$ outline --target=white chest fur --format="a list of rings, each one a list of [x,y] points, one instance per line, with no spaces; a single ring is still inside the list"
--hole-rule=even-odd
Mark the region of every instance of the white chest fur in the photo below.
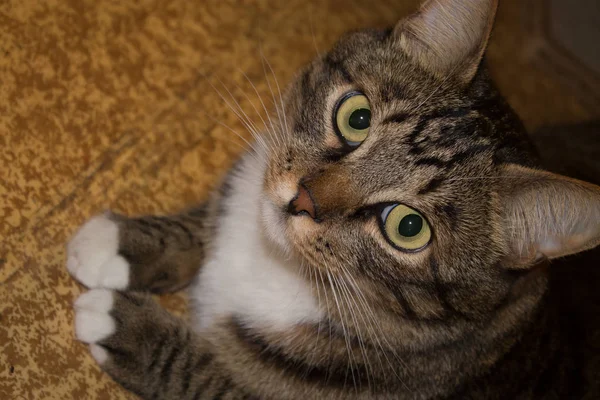
[[[260,207],[263,167],[251,157],[246,157],[236,176],[232,178],[232,194],[225,200],[227,211],[219,223],[216,234],[213,255],[202,268],[197,282],[190,290],[191,300],[195,305],[196,315],[192,316],[196,329],[203,330],[210,326],[216,318],[234,315],[241,317],[247,324],[278,330],[283,330],[302,321],[318,321],[320,314],[317,303],[307,282],[296,275],[287,263],[294,263],[282,256],[268,243],[261,232],[260,221]]]

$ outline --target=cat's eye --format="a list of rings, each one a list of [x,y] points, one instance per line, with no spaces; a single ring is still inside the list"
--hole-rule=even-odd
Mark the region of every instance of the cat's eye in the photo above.
[[[356,147],[365,140],[369,132],[371,121],[371,112],[368,100],[364,95],[358,92],[352,92],[347,94],[339,101],[334,114],[334,122],[337,134],[349,145]]]
[[[385,207],[382,212],[381,217],[382,229],[389,242],[396,247],[402,250],[412,252],[421,250],[431,241],[431,231],[427,220],[417,211],[407,206],[400,204],[393,204]]]

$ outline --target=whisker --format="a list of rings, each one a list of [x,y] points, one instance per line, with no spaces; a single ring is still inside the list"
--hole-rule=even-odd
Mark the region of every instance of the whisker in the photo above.
[[[252,82],[245,72],[240,69],[241,72],[247,81],[249,82],[257,96],[261,104],[269,123],[271,130],[267,129],[271,138],[276,140],[278,145],[281,146],[277,132],[273,124],[273,122],[269,114],[270,114],[266,107],[264,102],[257,89],[253,82]],[[267,124],[260,113],[255,109],[261,120],[265,126],[267,128]]]
[[[471,177],[455,177],[446,179],[447,182],[457,181],[470,180],[497,180],[510,179],[509,177],[499,176],[475,176]]]
[[[378,322],[377,318],[368,303],[364,295],[358,286],[357,282],[344,265],[335,258],[334,259],[342,272],[346,277],[348,283],[352,286],[353,290],[358,296],[357,298],[366,316],[371,323],[367,324],[363,318],[363,321],[371,333],[388,362],[389,366],[394,370],[392,362],[387,357],[386,353],[379,339],[379,335],[377,333],[377,329],[373,326],[373,322],[377,323],[377,327],[381,333],[382,329]],[[376,352],[382,370],[384,370],[382,360],[380,354]],[[400,379],[398,375],[394,372],[399,381]],[[363,315],[364,314],[360,314],[362,319]],[[355,299],[355,304],[357,304]]]
[[[264,127],[264,131],[266,131],[272,139],[272,135],[270,130],[269,130],[267,125],[261,114],[256,107],[254,103],[243,89],[237,84],[235,84],[236,88],[241,92],[245,99],[249,102],[253,109],[260,119]],[[259,132],[262,132],[254,125],[254,129],[258,136],[259,136],[264,140]],[[252,86],[254,86],[244,72],[240,68],[240,70]],[[268,142],[265,141],[265,145],[274,152],[274,148],[268,146]],[[262,101],[258,93],[255,88],[255,90],[258,97],[262,104]],[[235,99],[234,100],[240,109],[240,110],[244,109],[239,105]],[[248,115],[248,119],[251,120],[249,117]],[[220,84],[224,86],[223,83]]]
[[[356,382],[356,378],[354,373],[353,364],[353,358],[350,344],[348,338],[348,334],[344,322],[344,317],[342,313],[342,309],[340,305],[334,283],[331,276],[330,272],[326,270],[327,277],[329,281],[334,297],[340,318],[344,340],[346,344],[347,354],[348,354],[349,368],[352,376],[353,384],[355,391],[357,390]],[[347,376],[347,370],[346,372],[346,378]]]
[[[328,354],[329,362],[327,368],[327,382],[329,379],[329,372],[331,364],[332,350],[332,325],[331,321],[328,321],[329,335],[329,339],[328,343],[329,345],[328,350]],[[322,271],[319,269],[315,269],[316,274],[318,272],[324,293],[326,303],[327,313],[330,314],[330,307],[326,287],[325,282]]]
[[[301,260],[301,270],[304,278],[308,280],[312,289],[313,287],[313,282],[312,275],[313,277],[312,269],[309,264],[308,266]],[[301,344],[299,344],[299,351],[304,352],[306,351],[305,345],[310,335],[304,335],[304,337]],[[313,351],[309,362],[306,369],[305,374],[308,375],[310,367],[313,363],[316,352]],[[320,301],[317,306],[320,307]],[[318,335],[317,337],[317,343],[318,341]],[[314,349],[314,345],[312,348]],[[320,325],[320,319],[319,322]]]
[[[311,358],[311,362],[314,361],[315,356],[317,351],[318,351],[318,344],[321,331],[322,318],[319,318],[319,320],[317,328],[317,335],[315,343],[313,347],[314,351]],[[317,296],[318,309],[321,310],[322,304],[321,296],[318,283],[318,279],[316,279],[316,273],[310,265],[309,268],[311,275],[311,279],[312,281],[312,277],[313,271],[315,275],[315,284],[316,288]]]
[[[347,308],[349,312],[354,325],[355,325],[358,338],[359,346],[363,360],[363,362],[366,367],[368,389],[371,390],[371,384],[369,372],[370,370],[370,365],[364,343],[364,338],[360,330],[360,327],[354,311],[354,309],[350,303],[351,298],[351,294],[349,293],[347,285],[341,277],[337,277],[337,279],[335,275],[332,275],[337,284],[340,289],[341,296],[345,297],[348,306]]]
[[[395,373],[394,365],[391,361],[387,356],[382,344],[377,333],[377,329],[374,327],[373,322],[377,323],[376,317],[372,310],[366,302],[364,296],[358,287],[353,284],[353,288],[354,292],[358,295],[358,304],[355,300],[355,304],[359,305],[365,313],[365,315],[370,322],[370,324],[365,323],[376,343],[380,349],[387,361],[389,366],[392,368],[396,377],[400,382],[401,378]],[[383,365],[383,361],[379,352],[376,352],[377,357],[385,377],[385,369]],[[341,270],[346,276],[351,278],[351,275],[345,270]],[[381,331],[379,324],[377,324],[380,331]],[[350,279],[348,283],[352,283]]]
[[[383,331],[379,322],[373,311],[369,305],[367,300],[354,278],[338,260],[337,264],[340,266],[340,270],[345,274],[348,279],[348,283],[350,283],[362,304],[368,318],[375,324],[377,329],[372,328],[373,337],[377,343],[397,379],[408,389],[409,389],[398,375],[394,367],[394,365],[387,355],[388,351],[390,352],[393,354],[397,362],[406,366],[406,365],[399,357],[393,349],[393,348],[384,335],[382,335]],[[386,344],[388,350],[387,352],[384,348],[380,340],[380,337]],[[380,335],[376,333],[380,331]]]
[[[206,81],[213,89],[222,100],[238,118],[242,124],[243,124],[254,139],[256,139],[256,133],[249,127],[247,123],[244,119],[239,113],[229,102],[217,88],[206,78],[205,79]],[[230,130],[235,133],[241,138],[253,149],[258,152],[260,151],[252,145],[245,139],[235,131],[224,124],[217,121],[219,123],[223,126],[228,128]],[[266,150],[269,148],[264,148],[264,143],[256,142],[260,145]],[[212,117],[205,113],[210,118],[212,119]]]
[[[263,58],[267,64],[272,75],[275,81],[276,86],[277,88],[277,92],[279,96],[279,101],[281,105],[282,115],[283,113],[285,131],[289,134],[288,126],[287,122],[287,118],[285,110],[285,104],[283,100],[282,91],[278,82],[278,80],[270,62],[269,62],[263,54]],[[262,53],[262,48],[261,51]]]
[[[288,136],[289,136],[287,121],[284,108],[280,89],[277,78],[270,64],[264,55],[261,45],[259,52],[260,51],[263,69],[263,70],[269,90],[271,94],[272,98],[278,118],[280,126],[282,126]],[[270,81],[267,76],[266,66],[267,64],[275,81],[279,95],[279,99],[281,104],[282,109],[281,110],[277,104],[276,96],[275,95]],[[283,122],[282,119],[282,113],[283,115]]]
[[[367,313],[366,316],[368,317],[368,311],[364,303],[360,305],[360,298],[357,300],[355,296],[353,296],[348,285],[350,282],[340,277],[346,289],[348,297],[353,302],[356,307],[356,309],[360,311],[361,307],[363,312],[358,312],[358,314],[369,332],[367,332],[371,335],[376,336],[376,332],[372,325],[368,324],[363,311]],[[336,262],[342,272],[347,279],[350,276],[348,271],[341,263],[336,260]],[[357,325],[357,333],[359,337],[359,340],[364,341],[364,338]],[[384,372],[383,365],[379,352],[375,352],[378,358],[381,367]],[[373,368],[367,360],[366,364],[369,370],[373,373]],[[356,288],[353,288],[354,292],[357,292]],[[364,343],[363,346],[364,349]]]
[[[231,92],[223,82],[218,78],[217,79],[219,82],[227,92],[239,111],[240,112],[236,112],[240,119],[245,125],[256,141],[261,143],[265,149],[265,150],[269,151],[270,149],[264,141],[255,125],[248,115],[244,112],[242,108]]]
[[[204,111],[200,111],[213,122],[225,128],[234,134],[247,144],[251,149],[258,153],[258,149],[250,142],[238,132],[226,124],[215,118],[206,112]],[[245,150],[247,149],[240,144],[230,139],[225,139],[228,141]],[[260,161],[256,155],[250,153],[255,160],[260,163]]]

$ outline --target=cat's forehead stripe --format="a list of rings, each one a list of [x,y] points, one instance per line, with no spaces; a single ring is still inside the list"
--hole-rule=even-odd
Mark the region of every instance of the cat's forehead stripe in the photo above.
[[[346,67],[342,61],[334,59],[330,53],[329,55],[324,58],[324,63],[328,70],[327,72],[331,75],[333,75],[332,72],[337,72],[343,79],[345,84],[353,84],[354,80]]]

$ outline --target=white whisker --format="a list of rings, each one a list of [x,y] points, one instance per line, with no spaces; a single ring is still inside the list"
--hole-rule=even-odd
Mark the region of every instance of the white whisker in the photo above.
[[[289,134],[287,123],[287,117],[285,116],[285,112],[282,97],[277,78],[269,62],[265,57],[261,46],[260,48],[260,53],[262,62],[263,70],[269,90],[270,91],[277,115],[278,116],[279,124],[285,130],[287,137]],[[272,75],[275,81],[279,94],[279,98],[281,105],[281,110],[277,103],[276,97],[273,90],[271,83],[267,76],[266,65],[268,65]],[[283,122],[282,119],[282,114],[283,116]]]
[[[232,106],[218,89],[206,78],[205,79],[206,81],[213,89],[222,100],[238,118],[246,128],[252,137],[256,140],[256,134],[242,117],[236,109]],[[247,144],[255,151],[259,153],[259,149],[258,149],[241,135],[231,128],[225,124],[221,122],[216,120],[211,116],[207,113],[203,113],[206,115],[212,120],[217,123],[225,127],[242,139]],[[266,150],[269,149],[264,147],[264,143],[256,142],[260,145]]]
[[[342,308],[340,305],[334,283],[331,276],[330,272],[326,270],[327,277],[329,281],[334,297],[338,312],[340,316],[340,320],[342,328],[342,331],[346,345],[347,353],[348,354],[349,368],[352,376],[353,384],[355,391],[357,390],[356,382],[356,378],[354,374],[353,363],[353,358],[351,346],[348,340],[348,334],[344,322],[344,317],[342,313]]]
[[[361,333],[359,324],[355,314],[356,314],[350,302],[351,298],[351,294],[349,293],[347,285],[341,277],[337,277],[337,279],[335,275],[331,275],[337,284],[340,289],[340,294],[346,299],[347,309],[349,312],[353,323],[356,328],[356,332],[358,337],[359,346],[364,363],[366,367],[367,378],[368,388],[371,389],[370,375],[369,374],[370,369],[370,365],[368,357],[366,350],[364,346],[364,338]]]
[[[328,298],[327,291],[322,271],[317,269],[316,268],[315,272],[318,272],[324,293],[326,304],[327,313],[329,314],[330,312],[330,307]],[[329,349],[328,356],[329,360],[331,359],[332,345],[332,325],[330,321],[328,321],[329,335]],[[327,375],[329,372],[330,364],[328,364],[327,371]]]
[[[270,150],[268,146],[264,140],[261,136],[260,133],[250,118],[243,110],[239,103],[235,98],[229,89],[224,84],[218,77],[217,79],[219,82],[227,92],[237,108],[238,112],[235,111],[233,107],[231,107],[232,111],[236,112],[236,114],[244,124],[253,137],[258,142],[268,151]]]
[[[270,114],[265,104],[256,87],[244,71],[240,70],[245,78],[250,84],[255,92],[261,104],[266,116],[269,123],[268,125],[262,117],[261,113],[260,113],[255,109],[261,120],[265,126],[265,127],[270,126],[270,131],[267,127],[266,129],[268,132],[271,139],[275,139],[277,141],[277,145],[281,147],[280,139],[277,131],[269,114]]]

